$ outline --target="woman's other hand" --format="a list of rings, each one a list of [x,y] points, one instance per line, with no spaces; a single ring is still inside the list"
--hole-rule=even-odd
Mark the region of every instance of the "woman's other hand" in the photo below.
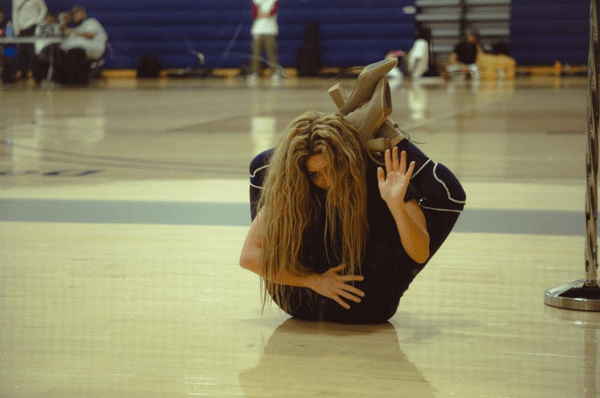
[[[364,292],[349,284],[351,282],[364,280],[364,277],[357,275],[342,275],[341,273],[346,266],[343,264],[330,269],[326,272],[322,274],[315,274],[308,276],[307,286],[319,294],[335,301],[344,308],[349,309],[350,306],[344,299],[357,303],[361,303],[361,298],[364,297]]]

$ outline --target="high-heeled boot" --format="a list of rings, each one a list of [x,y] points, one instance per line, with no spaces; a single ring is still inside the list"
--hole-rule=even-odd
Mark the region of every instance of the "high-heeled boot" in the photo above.
[[[390,59],[386,59],[369,65],[365,67],[358,77],[353,90],[348,99],[344,101],[344,105],[339,108],[339,113],[345,116],[369,100],[372,96],[380,80],[386,76],[388,72],[396,66],[398,61],[396,57]]]
[[[388,80],[384,76],[378,83],[372,95],[368,101],[361,106],[346,115],[346,120],[356,127],[364,140],[369,140],[373,138],[376,133],[391,114],[392,112],[391,94]]]
[[[349,116],[349,120],[354,126],[358,128],[362,135],[366,138],[368,149],[372,152],[381,152],[390,149],[405,138],[403,134],[397,129],[396,124],[391,116],[387,117],[380,126],[378,130],[372,131],[382,122],[378,118],[374,116],[377,112],[373,111],[373,116],[367,118],[368,111],[362,110],[358,112],[351,112]],[[339,82],[328,90],[329,94],[338,108],[346,106],[347,100]],[[372,128],[366,128],[371,122]],[[391,97],[389,108],[391,113]],[[389,83],[386,90],[389,92]]]
[[[383,152],[388,149],[391,149],[404,139],[406,138],[404,134],[398,130],[397,126],[391,114],[384,122],[375,134],[374,138],[367,141],[367,148],[372,152]]]

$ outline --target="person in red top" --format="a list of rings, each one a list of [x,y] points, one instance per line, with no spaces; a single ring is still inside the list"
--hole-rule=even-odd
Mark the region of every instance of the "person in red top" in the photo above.
[[[268,64],[271,70],[271,81],[273,85],[278,85],[280,81],[280,69],[278,57],[277,37],[278,31],[277,17],[279,0],[253,0],[252,7],[252,12],[253,24],[251,29],[252,39],[252,51],[253,55],[252,64],[252,73],[248,78],[248,83],[253,86],[257,83],[261,68],[262,54],[266,52],[268,60]]]
[[[0,37],[6,36],[5,35],[5,33],[8,22],[4,15],[4,9],[1,5],[0,8]]]

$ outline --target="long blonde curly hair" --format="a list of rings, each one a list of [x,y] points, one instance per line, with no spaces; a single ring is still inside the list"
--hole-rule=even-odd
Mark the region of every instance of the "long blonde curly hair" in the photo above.
[[[366,172],[368,155],[363,137],[340,115],[308,112],[293,120],[285,131],[272,156],[258,206],[263,213],[264,223],[261,233],[263,274],[263,307],[269,292],[284,310],[290,310],[290,289],[271,281],[285,275],[301,275],[311,272],[308,267],[300,262],[304,234],[317,218],[322,205],[315,195],[316,187],[311,183],[305,166],[308,159],[315,155],[322,155],[327,164],[326,172],[332,183],[326,194],[324,247],[331,247],[341,252],[332,254],[346,266],[345,272],[349,274],[359,273],[368,233]],[[327,245],[337,237],[341,237],[341,245]]]

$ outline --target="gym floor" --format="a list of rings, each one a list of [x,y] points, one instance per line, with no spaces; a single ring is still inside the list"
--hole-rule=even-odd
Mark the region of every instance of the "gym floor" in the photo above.
[[[395,316],[387,324],[355,326],[296,321],[269,304],[262,310],[259,277],[238,267],[240,250],[250,224],[247,165],[256,153],[275,145],[278,136],[291,120],[306,110],[336,111],[326,89],[340,81],[349,93],[354,79],[283,79],[280,87],[271,87],[268,79],[251,89],[242,78],[165,79],[146,81],[114,76],[84,88],[36,87],[30,80],[0,87],[0,398],[41,397],[287,397],[342,396],[379,397],[597,397],[600,392],[599,345],[600,313],[558,309],[544,304],[544,290],[585,277],[585,203],[587,127],[587,78],[536,76],[494,82],[424,80],[423,84],[404,83],[392,90],[394,118],[427,155],[451,168],[467,191],[467,206],[450,238],[405,293]]]

